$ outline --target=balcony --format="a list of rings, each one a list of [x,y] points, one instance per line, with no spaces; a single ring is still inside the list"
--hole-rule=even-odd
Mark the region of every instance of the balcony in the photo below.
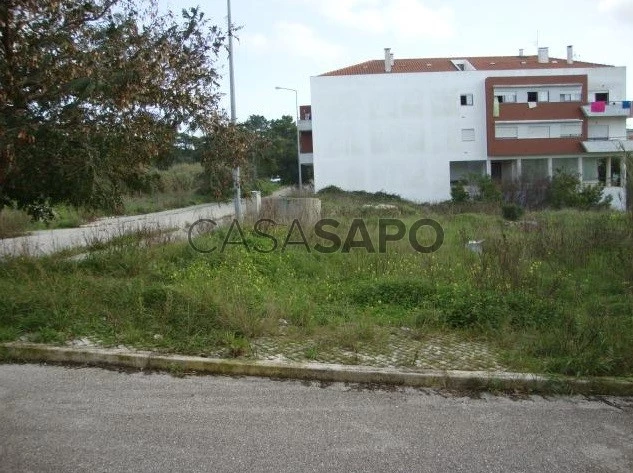
[[[312,131],[312,125],[311,120],[312,116],[311,111],[311,105],[302,105],[299,109],[299,114],[298,127],[299,131]]]
[[[628,152],[633,151],[633,140],[629,140],[625,138],[620,139],[591,139],[588,141],[583,141],[582,145],[586,152],[591,153],[609,153]]]
[[[302,153],[304,152],[300,153],[300,163],[303,164],[312,165],[313,163],[313,154],[312,152],[308,153]]]
[[[298,126],[299,131],[311,131],[312,129],[312,122],[311,120],[299,119]]]
[[[623,108],[623,101],[615,102],[611,101],[606,103],[604,111],[591,111],[591,104],[581,106],[583,113],[586,117],[629,117],[633,116],[631,108]]]

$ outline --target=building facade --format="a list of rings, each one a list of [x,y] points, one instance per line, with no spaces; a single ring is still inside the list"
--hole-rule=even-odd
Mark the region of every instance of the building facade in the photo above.
[[[395,60],[389,49],[385,49],[385,60],[369,61],[311,78],[311,108],[303,107],[310,120],[300,120],[300,130],[309,134],[309,161],[314,164],[315,190],[334,185],[346,190],[385,191],[419,202],[436,202],[450,199],[451,185],[473,174],[488,174],[500,182],[551,177],[557,170],[578,173],[585,183],[605,183],[605,193],[613,195],[616,208],[624,205],[621,158],[624,150],[633,151],[633,142],[627,139],[626,119],[631,116],[631,104],[625,99],[626,68],[574,61],[572,48],[568,47],[567,59],[550,58],[546,47],[534,56],[486,57],[413,59]]]

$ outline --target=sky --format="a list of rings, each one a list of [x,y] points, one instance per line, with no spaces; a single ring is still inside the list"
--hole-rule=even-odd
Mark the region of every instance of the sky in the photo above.
[[[310,77],[368,60],[384,58],[384,47],[390,47],[395,58],[517,55],[521,47],[527,55],[537,54],[537,46],[547,46],[551,57],[566,58],[566,45],[573,45],[576,60],[627,67],[627,99],[633,98],[633,0],[534,0],[520,3],[501,0],[231,0],[232,23],[241,27],[234,45],[237,121],[244,121],[251,115],[262,115],[269,119],[295,114],[294,92],[275,90],[276,86],[297,89],[299,104],[310,104]],[[226,27],[227,0],[158,0],[161,8],[179,11],[184,7],[199,6],[213,23]],[[223,109],[229,110],[228,55],[224,52],[217,62],[222,75]],[[633,120],[628,120],[629,127],[633,127]]]

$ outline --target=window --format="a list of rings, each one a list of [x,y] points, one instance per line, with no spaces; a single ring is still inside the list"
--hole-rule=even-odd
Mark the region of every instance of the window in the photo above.
[[[521,167],[521,177],[528,181],[535,181],[545,179],[548,177],[548,163],[547,159],[523,159]]]
[[[518,138],[518,126],[509,126],[497,125],[495,128],[495,138],[500,139],[514,139]]]
[[[486,171],[486,161],[451,161],[449,165],[450,173],[450,183],[457,183],[461,181],[468,181],[472,175],[484,175]]]
[[[513,92],[503,92],[495,90],[495,96],[497,99],[499,103],[516,103],[517,101],[517,94]]]
[[[582,166],[583,170],[583,174],[582,178],[584,182],[599,181],[599,172],[600,162],[601,158],[591,157],[582,157],[583,162]]]
[[[596,125],[590,124],[588,128],[588,140],[609,140],[609,125]]]
[[[462,94],[460,97],[460,102],[462,106],[472,106],[473,104],[473,94]]]
[[[462,129],[461,132],[462,137],[462,141],[475,141],[475,133],[474,129],[470,128],[472,129]]]
[[[599,101],[608,102],[609,100],[609,93],[607,92],[602,92],[598,93],[595,93],[595,101]]]
[[[560,102],[572,102],[581,101],[581,94],[579,93],[562,93],[564,94],[560,94]]]
[[[578,175],[579,170],[578,167],[578,158],[552,158],[552,169],[554,173],[559,172],[570,175]]]
[[[550,138],[550,126],[546,125],[535,125],[533,126],[528,126],[527,134],[527,138],[535,139],[538,138]]]
[[[582,123],[572,123],[570,124],[562,124],[561,128],[560,137],[580,137],[582,134]]]
[[[463,71],[465,70],[465,65],[462,63],[457,63],[455,64],[458,70]]]
[[[549,91],[529,91],[527,94],[527,101],[530,102],[549,102]]]

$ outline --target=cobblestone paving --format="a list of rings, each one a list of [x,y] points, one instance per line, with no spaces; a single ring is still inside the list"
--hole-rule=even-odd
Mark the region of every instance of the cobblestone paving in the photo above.
[[[408,335],[404,329],[396,333],[390,333],[386,340],[379,343],[358,344],[355,349],[344,349],[313,341],[299,342],[278,337],[256,339],[251,344],[254,358],[264,360],[290,361],[301,362],[310,361],[327,363],[348,364],[382,367],[406,368],[411,370],[422,369],[451,370],[484,370],[507,371],[500,361],[498,353],[484,342],[465,340],[456,335],[451,334],[431,336],[418,340]]]
[[[455,334],[428,335],[420,339],[414,337],[408,328],[395,329],[385,336],[372,341],[355,343],[353,347],[345,347],[345,343],[338,343],[333,340],[307,340],[297,341],[295,337],[289,337],[283,334],[272,337],[263,337],[250,341],[250,352],[240,355],[258,360],[305,362],[314,362],[412,370],[428,370],[509,371],[502,363],[498,352],[485,342],[468,340]],[[67,345],[80,348],[97,347],[101,344],[88,338],[81,338],[67,343]],[[227,348],[206,352],[203,356],[211,358],[235,358]],[[119,345],[118,349],[133,350]],[[24,337],[19,341],[28,342],[28,338]]]

